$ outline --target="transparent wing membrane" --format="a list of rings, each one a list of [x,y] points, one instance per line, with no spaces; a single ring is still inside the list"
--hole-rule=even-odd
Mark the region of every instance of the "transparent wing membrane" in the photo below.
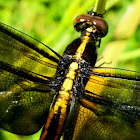
[[[111,108],[107,108],[107,107],[95,104],[94,103],[94,108],[96,111],[96,112],[100,112],[100,115],[96,115],[95,111],[92,111],[80,105],[78,117],[77,119],[73,137],[73,140],[84,140],[88,139],[101,140],[109,140],[114,139],[112,140],[125,139],[123,140],[128,139],[130,140],[135,139],[139,139],[140,135],[140,120],[130,119],[128,115],[126,116],[124,112],[122,115],[121,111],[115,110]]]
[[[140,100],[140,73],[138,72],[126,70],[121,69],[109,68],[96,68],[92,70],[89,80],[85,88],[86,90],[91,92],[102,97],[103,98],[107,99],[110,101],[114,101],[122,103],[127,103],[130,105],[140,105],[139,98]]]
[[[59,59],[59,57],[52,50],[40,42],[21,32],[9,26],[2,23],[0,23],[0,62],[3,62],[14,66],[15,67],[19,67],[25,70],[34,72],[37,74],[44,75],[50,77],[51,77],[55,74]]]
[[[49,84],[50,79],[55,75],[60,57],[60,56],[48,47],[40,42],[21,32],[2,23],[0,23],[0,126],[4,129],[13,133],[25,135],[33,134],[39,130],[45,122],[51,103],[55,93],[51,92]]]
[[[39,130],[45,122],[47,114],[49,110],[50,105],[54,95],[51,91],[49,86],[40,83],[36,83],[24,78],[11,73],[6,71],[1,70],[0,73],[0,101],[0,124],[1,128],[2,128],[13,133],[25,135],[33,134]]]
[[[120,69],[110,68],[95,68],[89,73],[90,76],[85,88],[86,92],[80,100],[80,104],[83,106],[80,106],[73,137],[73,140],[78,140],[93,139],[97,140],[112,139],[116,140],[121,138],[122,139],[138,139],[140,136],[140,73],[132,71]]]

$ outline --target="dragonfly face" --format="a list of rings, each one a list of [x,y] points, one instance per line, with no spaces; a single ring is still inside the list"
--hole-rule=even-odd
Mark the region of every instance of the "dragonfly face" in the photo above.
[[[108,32],[107,23],[98,14],[90,12],[88,14],[82,15],[77,17],[74,22],[74,26],[77,31],[81,31],[81,37],[73,41],[66,49],[63,57],[58,54],[47,46],[40,42],[0,22],[0,102],[0,127],[15,134],[24,135],[30,135],[36,133],[44,124],[44,127],[40,139],[42,140],[46,139],[50,140],[63,138],[64,139],[82,140],[103,139],[137,139],[140,135],[140,73],[132,71],[120,69],[103,67],[94,67],[97,57],[96,49],[100,46],[101,37],[104,37]]]

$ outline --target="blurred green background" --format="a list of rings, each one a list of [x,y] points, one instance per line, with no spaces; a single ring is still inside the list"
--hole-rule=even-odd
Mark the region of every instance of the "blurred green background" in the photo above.
[[[80,14],[85,13],[92,8],[93,4],[94,4],[95,0],[71,0],[67,1],[61,0],[34,0],[36,1],[30,0],[0,0],[0,21],[9,25],[37,39],[52,48],[58,53],[62,54],[66,46],[74,39],[81,35],[75,31],[73,27],[73,22],[74,18]],[[107,0],[106,11],[104,17],[108,23],[109,27],[109,31],[107,36],[103,39],[99,51],[99,57],[103,56],[105,62],[113,62],[110,64],[106,64],[102,66],[117,67],[127,69],[140,71],[140,0]],[[31,136],[25,137],[15,135],[0,129],[0,140],[38,140],[40,136],[40,132]]]

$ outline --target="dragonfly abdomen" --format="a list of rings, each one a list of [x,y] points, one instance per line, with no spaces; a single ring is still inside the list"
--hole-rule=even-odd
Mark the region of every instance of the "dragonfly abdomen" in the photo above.
[[[54,102],[50,112],[46,123],[43,130],[40,140],[56,140],[60,139],[60,138],[62,134],[65,122],[70,109],[71,97],[70,91],[71,91],[73,86],[73,82],[76,76],[76,71],[78,68],[78,63],[76,62],[72,62],[69,67],[69,70],[67,74],[66,73],[66,78],[63,83],[59,92],[59,93]]]

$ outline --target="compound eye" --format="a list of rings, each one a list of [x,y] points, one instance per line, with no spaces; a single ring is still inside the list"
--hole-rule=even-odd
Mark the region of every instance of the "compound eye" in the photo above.
[[[101,37],[107,36],[106,35],[108,32],[108,25],[106,21],[102,18],[97,16],[92,16],[88,14],[83,14],[75,18],[74,23],[74,27],[76,31],[83,31],[90,27],[91,27],[95,26],[97,29]]]

